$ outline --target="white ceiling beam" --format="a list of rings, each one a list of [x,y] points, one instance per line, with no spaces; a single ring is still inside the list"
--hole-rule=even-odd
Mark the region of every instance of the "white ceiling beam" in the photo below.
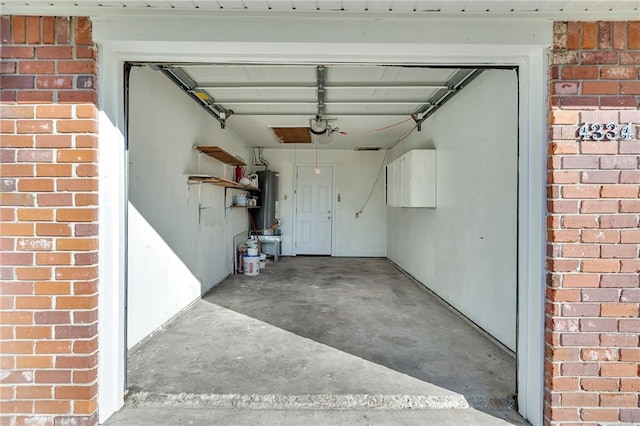
[[[350,116],[357,117],[389,117],[398,116],[409,117],[413,112],[397,111],[371,111],[355,112],[351,111],[347,112],[339,112],[327,111],[324,117],[336,117],[334,116],[346,117]],[[231,117],[236,116],[254,116],[258,117],[263,116],[309,116],[308,119],[315,115],[315,111],[311,110],[306,112],[298,110],[293,111],[275,111],[271,110],[267,111],[253,111],[249,110],[247,111],[235,111]]]
[[[318,103],[315,99],[303,100],[268,100],[246,99],[216,99],[215,104],[219,105],[223,104],[227,105],[239,105],[241,104],[252,105],[314,105]],[[324,105],[408,105],[427,105],[430,104],[422,99],[418,100],[395,100],[373,99],[367,99],[365,100],[347,100],[325,101]]]
[[[288,85],[267,84],[263,85],[259,84],[247,84],[233,83],[229,84],[203,83],[197,83],[195,88],[202,89],[244,90],[314,90],[318,88],[314,85],[295,85],[295,83]],[[447,89],[448,85],[402,84],[404,83],[392,84],[339,84],[333,85],[329,83],[325,85],[325,90],[352,90],[365,89],[369,90],[382,89],[388,90],[401,89]]]
[[[204,89],[231,90],[315,90],[318,88],[314,85],[294,85],[296,84],[288,85],[255,85],[249,84],[245,85],[241,84],[233,84],[229,85],[225,84],[217,84],[203,83],[197,85],[197,88]]]
[[[175,66],[179,66],[185,68],[209,68],[213,66],[220,68],[306,68],[315,70],[315,66],[306,64],[285,64],[287,65],[279,64],[222,64],[206,62],[194,63],[196,62],[188,63],[179,63],[174,63]]]

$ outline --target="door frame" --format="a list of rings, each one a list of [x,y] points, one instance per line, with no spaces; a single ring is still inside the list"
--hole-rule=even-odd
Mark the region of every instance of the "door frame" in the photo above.
[[[126,198],[123,96],[123,64],[128,61],[165,61],[280,64],[333,63],[517,66],[519,74],[519,116],[518,249],[518,332],[517,345],[518,409],[534,426],[543,424],[544,366],[545,251],[547,115],[547,96],[548,48],[553,42],[552,20],[518,19],[428,18],[408,19],[398,26],[391,17],[381,24],[385,28],[397,31],[382,40],[377,36],[376,23],[364,18],[353,28],[343,19],[318,19],[317,26],[306,20],[283,20],[278,31],[290,31],[290,25],[302,26],[296,43],[286,42],[293,36],[264,32],[262,40],[258,35],[279,16],[270,14],[270,19],[254,20],[229,16],[192,16],[119,16],[108,19],[99,16],[92,20],[94,41],[99,45],[98,75],[99,109],[100,232],[99,261],[99,330],[100,346],[98,375],[99,421],[103,422],[124,405],[125,348],[125,262]],[[165,41],[168,33],[181,35],[180,40]],[[338,41],[326,39],[326,34],[343,37]],[[210,32],[212,23],[219,31]],[[237,42],[252,39],[250,43]]]
[[[337,187],[336,183],[337,173],[337,168],[334,162],[318,162],[317,166],[327,167],[331,167],[332,171],[331,206],[332,211],[331,232],[331,252],[329,256],[333,257],[333,253],[335,253],[336,227],[336,215],[335,217]],[[294,179],[293,198],[294,207],[293,216],[293,252],[295,257],[297,254],[297,238],[298,234],[297,223],[297,210],[298,196],[297,192],[298,182],[297,170],[299,166],[305,166],[314,167],[316,164],[315,162],[293,162],[293,173]]]

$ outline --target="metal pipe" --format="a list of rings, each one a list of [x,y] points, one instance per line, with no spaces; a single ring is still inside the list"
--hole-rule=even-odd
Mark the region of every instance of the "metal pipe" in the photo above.
[[[234,116],[290,116],[313,115],[315,111],[310,111],[306,112],[298,110],[299,111],[286,111],[282,112],[272,111],[234,111]],[[392,116],[401,116],[405,117],[414,113],[413,112],[399,111],[377,112],[379,111],[365,112],[337,112],[327,111],[324,116]]]
[[[263,166],[264,164],[265,168],[265,172],[269,170],[269,165],[266,161],[263,156],[263,151],[264,147],[259,147],[259,159]]]

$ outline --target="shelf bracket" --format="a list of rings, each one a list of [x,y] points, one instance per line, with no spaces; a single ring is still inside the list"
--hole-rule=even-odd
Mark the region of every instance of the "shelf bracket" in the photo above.
[[[202,204],[199,203],[198,206],[198,224],[201,224],[202,212],[202,211],[207,209],[211,209],[213,207],[203,207]]]

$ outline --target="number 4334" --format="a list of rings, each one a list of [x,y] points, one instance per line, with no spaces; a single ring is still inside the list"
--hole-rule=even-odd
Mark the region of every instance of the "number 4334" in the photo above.
[[[579,129],[578,134],[581,140],[611,140],[611,141],[620,139],[627,140],[632,140],[634,135],[631,123],[626,124],[622,129],[617,123],[610,123],[606,124],[596,123],[590,124],[585,122]]]

